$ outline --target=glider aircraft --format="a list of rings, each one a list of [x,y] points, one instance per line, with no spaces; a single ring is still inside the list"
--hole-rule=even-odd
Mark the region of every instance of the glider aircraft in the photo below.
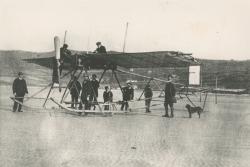
[[[44,107],[48,99],[52,100],[55,103],[61,108],[71,111],[81,113],[96,112],[98,111],[92,111],[73,109],[66,107],[63,103],[69,89],[69,84],[71,80],[68,83],[62,95],[60,103],[54,100],[55,99],[49,97],[52,89],[56,87],[55,83],[59,84],[59,91],[62,87],[60,79],[68,75],[72,75],[77,76],[77,80],[85,72],[85,76],[89,76],[87,71],[95,69],[103,71],[99,80],[99,84],[107,70],[111,70],[114,75],[117,82],[122,92],[122,88],[119,80],[117,76],[117,72],[132,75],[139,77],[142,77],[148,80],[147,85],[153,80],[166,83],[168,81],[164,79],[151,77],[132,72],[124,69],[139,68],[150,68],[169,67],[173,68],[178,67],[200,67],[200,62],[195,59],[190,53],[185,53],[174,51],[167,51],[145,52],[129,53],[113,52],[109,52],[105,54],[93,53],[86,53],[71,55],[72,56],[61,57],[60,50],[60,42],[59,37],[55,36],[54,41],[55,49],[54,56],[50,57],[43,58],[27,59],[25,61],[47,67],[53,69],[52,82],[46,88],[50,86],[50,89],[43,105]],[[182,86],[183,86],[180,92],[185,92],[187,97],[188,93],[188,86],[180,84]],[[63,62],[63,70],[68,72],[60,74],[60,62]],[[105,112],[107,111],[103,111],[99,101],[97,104],[101,113]],[[30,99],[45,89],[45,88],[30,97]],[[139,99],[140,100],[143,94],[143,91]],[[189,99],[192,104],[194,105],[191,100]],[[205,106],[205,100],[204,103]]]

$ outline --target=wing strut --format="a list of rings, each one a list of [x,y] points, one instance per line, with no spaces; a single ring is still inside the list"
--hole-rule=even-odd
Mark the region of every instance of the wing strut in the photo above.
[[[115,70],[112,70],[112,74],[113,73],[118,84],[122,93],[123,95],[124,93],[120,83],[116,73]]]
[[[72,80],[72,78],[71,78],[68,83],[65,90],[64,91],[63,95],[60,102],[61,104],[63,102],[64,98],[68,88],[69,88],[70,83]],[[77,79],[78,80],[83,70],[81,69],[80,73],[78,74]],[[74,76],[78,69],[76,68],[73,73],[72,75]]]
[[[155,78],[143,75],[139,74],[126,71],[119,69],[115,70],[122,73],[123,73],[132,75],[141,77],[154,80],[156,81],[165,82],[163,83],[168,83],[169,81],[163,79]],[[174,83],[175,85],[179,85],[183,86],[183,84],[178,83]]]

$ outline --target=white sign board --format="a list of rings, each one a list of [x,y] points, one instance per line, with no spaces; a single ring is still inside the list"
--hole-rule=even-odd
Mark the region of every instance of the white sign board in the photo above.
[[[189,66],[189,85],[200,85],[200,66]]]

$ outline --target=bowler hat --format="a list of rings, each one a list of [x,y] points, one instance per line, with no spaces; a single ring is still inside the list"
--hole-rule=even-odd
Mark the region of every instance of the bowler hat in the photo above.
[[[19,77],[20,75],[24,75],[23,74],[22,72],[18,72]]]

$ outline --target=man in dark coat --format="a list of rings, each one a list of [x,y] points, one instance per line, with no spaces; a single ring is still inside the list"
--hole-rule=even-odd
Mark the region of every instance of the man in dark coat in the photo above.
[[[12,86],[13,93],[15,97],[15,100],[13,108],[13,112],[18,111],[18,112],[22,112],[21,107],[22,109],[22,105],[16,102],[17,101],[21,103],[23,103],[23,99],[25,94],[29,92],[28,91],[27,87],[26,82],[23,78],[23,73],[21,72],[18,73],[18,78],[15,79]]]
[[[98,77],[94,74],[92,75],[91,86],[91,90],[92,88],[91,92],[90,97],[89,99],[91,103],[96,103],[97,101],[98,95],[99,81],[98,82],[96,78]],[[95,111],[95,104],[93,104],[94,108]]]
[[[90,95],[92,90],[91,88],[91,84],[89,78],[86,76],[84,76],[84,79],[82,85],[81,99],[81,103],[80,104],[79,109],[82,109],[82,105],[84,104],[85,110],[89,110],[90,108],[89,101],[88,99]]]
[[[97,49],[93,52],[95,53],[99,53],[106,54],[107,52],[106,53],[106,48],[100,43],[102,42],[98,42],[96,43],[97,47]]]
[[[169,117],[168,111],[168,106],[170,107],[171,111],[171,115],[170,117],[174,117],[173,111],[174,113],[173,103],[175,103],[174,99],[175,97],[176,92],[174,84],[172,82],[172,77],[173,79],[172,75],[169,75],[168,78],[168,83],[166,83],[165,88],[165,100],[164,104],[165,110],[165,115],[162,116],[165,117]]]
[[[77,81],[77,77],[76,76],[72,76],[72,79],[70,83],[69,84],[70,92],[72,101],[70,102],[72,102],[71,107],[74,108],[76,107],[78,102],[78,98],[80,94],[81,89],[81,85],[79,81]]]
[[[60,75],[61,75],[63,67],[65,61],[71,62],[72,63],[71,60],[72,62],[72,59],[70,50],[68,50],[68,45],[66,44],[64,44],[63,47],[60,48],[60,67],[59,65]]]
[[[106,103],[106,105],[104,105],[104,110],[109,110],[109,104],[108,103],[113,101],[113,92],[112,94],[111,89],[110,91],[108,86],[105,86],[105,92],[104,90],[103,95],[104,103]]]
[[[146,108],[146,112],[151,112],[150,109],[151,102],[153,94],[152,89],[151,89],[149,84],[147,85],[146,86],[144,90],[145,104]]]
[[[122,90],[123,95],[123,99],[121,107],[122,112],[125,106],[125,110],[126,112],[129,106],[128,101],[133,100],[134,96],[134,90],[132,86],[131,82],[128,81],[127,84],[127,86],[123,87]]]

